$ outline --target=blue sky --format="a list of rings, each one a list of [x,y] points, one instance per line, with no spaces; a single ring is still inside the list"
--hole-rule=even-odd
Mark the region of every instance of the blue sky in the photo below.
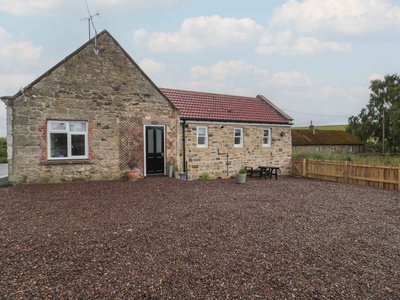
[[[163,87],[249,96],[264,95],[293,117],[295,126],[308,125],[312,119],[314,124],[345,124],[350,116],[358,114],[369,101],[369,85],[371,79],[382,79],[384,75],[398,73],[400,65],[400,0],[267,0],[228,1],[150,0],[87,0],[91,14],[100,13],[92,19],[98,32],[107,29],[158,86]],[[75,50],[88,40],[87,12],[85,0],[0,0],[0,96],[13,95]],[[5,105],[0,101],[0,136],[5,136]]]

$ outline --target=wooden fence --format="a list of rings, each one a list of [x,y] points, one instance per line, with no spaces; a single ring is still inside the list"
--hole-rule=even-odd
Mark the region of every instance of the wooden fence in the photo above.
[[[292,175],[315,179],[367,186],[378,188],[400,191],[400,165],[379,165],[373,164],[342,161],[314,160],[307,159],[292,159]]]

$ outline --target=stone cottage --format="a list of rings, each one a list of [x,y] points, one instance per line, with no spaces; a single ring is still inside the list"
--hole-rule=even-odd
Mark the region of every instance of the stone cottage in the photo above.
[[[158,88],[119,44],[107,31],[103,31],[13,96],[0,97],[7,107],[7,116],[9,179],[11,183],[87,180],[109,180],[123,178],[127,168],[133,165],[139,168],[143,177],[166,174],[167,164],[175,165],[187,174],[188,179],[196,179],[206,171],[214,177],[231,177],[242,165],[275,164],[280,166],[283,174],[290,173],[291,143],[291,118],[264,97],[259,95],[255,98],[212,94]]]

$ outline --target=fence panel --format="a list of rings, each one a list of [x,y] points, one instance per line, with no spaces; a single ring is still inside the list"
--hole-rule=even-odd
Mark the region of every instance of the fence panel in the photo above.
[[[292,175],[315,179],[367,186],[378,188],[392,190],[400,190],[400,165],[379,165],[373,164],[342,161],[312,160],[308,159],[292,159]]]

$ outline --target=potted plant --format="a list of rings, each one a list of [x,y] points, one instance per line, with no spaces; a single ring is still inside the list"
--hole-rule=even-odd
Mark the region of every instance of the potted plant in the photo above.
[[[247,170],[245,168],[241,168],[236,175],[236,183],[244,184],[246,182]]]
[[[138,179],[139,173],[138,165],[136,161],[135,160],[131,160],[128,164],[129,169],[126,171],[126,175],[129,181],[135,181]]]
[[[174,175],[174,165],[170,160],[167,164],[167,171],[168,177],[173,177]]]
[[[175,165],[174,168],[174,177],[179,179],[180,177],[179,173],[179,169],[177,165]]]

